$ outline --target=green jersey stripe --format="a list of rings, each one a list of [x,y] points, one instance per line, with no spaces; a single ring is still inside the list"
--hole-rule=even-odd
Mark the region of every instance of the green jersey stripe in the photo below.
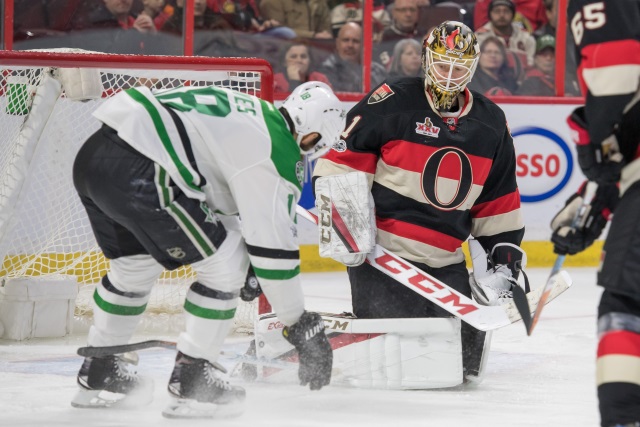
[[[140,306],[124,306],[115,304],[108,302],[101,297],[96,289],[93,297],[96,304],[101,310],[110,314],[129,316],[140,315],[145,311],[147,304]]]
[[[300,191],[302,187],[296,173],[297,163],[301,161],[301,157],[300,150],[297,144],[288,128],[284,119],[280,113],[270,104],[265,101],[260,100],[264,120],[268,130],[271,141],[271,159],[281,177],[295,185]]]
[[[300,272],[300,267],[298,266],[293,269],[289,270],[278,270],[266,269],[258,268],[254,266],[254,270],[257,276],[261,278],[273,280],[287,280],[296,277]]]
[[[177,168],[180,174],[187,185],[195,191],[202,192],[201,188],[194,183],[194,176],[185,165],[180,158],[173,145],[159,111],[145,96],[135,89],[130,89],[125,92],[146,109],[152,120],[163,146]]]
[[[177,222],[183,225],[183,230],[190,238],[194,243],[194,244],[204,256],[212,256],[215,252],[215,247],[202,230],[190,216],[175,201],[166,207],[167,211],[172,215]]]
[[[225,310],[221,310],[209,309],[198,306],[194,304],[187,300],[185,300],[184,309],[189,313],[197,317],[208,319],[217,320],[226,320],[231,319],[235,316],[236,308]]]

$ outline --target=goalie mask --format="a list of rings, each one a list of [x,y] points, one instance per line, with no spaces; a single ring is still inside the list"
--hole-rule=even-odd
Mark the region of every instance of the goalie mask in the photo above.
[[[335,95],[329,86],[320,82],[308,82],[296,87],[283,103],[281,109],[286,110],[285,118],[298,134],[297,143],[302,154],[307,156],[308,160],[314,160],[322,156],[331,149],[333,145],[339,141],[340,135],[345,126],[346,114],[341,102]],[[310,149],[304,150],[300,145],[303,137],[316,131],[320,136],[316,142]]]
[[[436,109],[450,109],[457,95],[466,87],[473,75],[479,59],[479,46],[475,35],[469,27],[462,23],[455,21],[446,21],[433,29],[423,43],[422,63],[425,74],[425,87],[431,95]]]

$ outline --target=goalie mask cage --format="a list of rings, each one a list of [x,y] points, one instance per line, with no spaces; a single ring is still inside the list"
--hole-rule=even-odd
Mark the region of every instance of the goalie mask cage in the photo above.
[[[66,49],[56,49],[52,51],[0,51],[0,234],[1,280],[29,277],[36,280],[65,276],[74,276],[79,284],[75,312],[76,325],[82,329],[90,324],[94,288],[108,269],[108,261],[102,256],[72,182],[72,167],[75,155],[85,140],[102,125],[91,115],[102,101],[124,89],[144,85],[158,89],[191,86],[215,85],[241,91],[272,101],[273,74],[269,63],[261,59],[114,55]],[[182,313],[185,294],[196,276],[188,266],[172,271],[165,271],[153,288],[152,295],[138,330],[153,332],[177,332],[183,327]],[[57,90],[47,83],[59,68],[90,68],[99,70],[103,87],[101,100],[75,101],[66,98],[64,88]],[[252,331],[257,305],[240,301],[233,330],[237,333]]]

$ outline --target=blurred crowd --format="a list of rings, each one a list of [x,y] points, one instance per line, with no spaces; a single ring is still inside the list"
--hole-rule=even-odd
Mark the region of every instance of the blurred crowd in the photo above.
[[[476,32],[481,50],[481,58],[470,88],[487,95],[554,96],[555,88],[557,0],[478,0],[465,3],[437,0],[374,0],[371,16],[373,32],[371,41],[363,40],[364,3],[359,0],[194,0],[194,55],[222,57],[264,57],[274,66],[276,92],[288,92],[303,82],[316,80],[328,83],[337,92],[363,92],[363,50],[365,43],[371,43],[370,83],[372,88],[387,78],[422,75],[421,50],[423,39],[434,26],[447,19],[464,22]],[[60,47],[79,48],[110,53],[183,55],[184,0],[14,0],[14,49],[55,48]],[[567,48],[565,96],[580,96],[575,76],[575,55],[572,48]],[[566,40],[567,46],[572,46],[572,40]]]

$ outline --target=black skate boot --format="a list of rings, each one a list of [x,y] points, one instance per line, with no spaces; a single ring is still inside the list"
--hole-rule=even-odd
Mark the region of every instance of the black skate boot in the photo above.
[[[163,416],[170,418],[227,418],[242,415],[245,396],[245,392],[243,388],[231,385],[220,376],[227,371],[220,365],[211,363],[204,359],[197,359],[178,352],[174,368],[168,386],[168,390],[173,400],[163,412]]]
[[[101,357],[86,357],[77,377],[77,382],[80,389],[72,401],[72,406],[80,408],[87,408],[119,406],[136,406],[148,404],[152,399],[152,391],[153,383],[149,380],[142,380],[132,368],[138,361],[134,359],[128,359],[120,355]]]

